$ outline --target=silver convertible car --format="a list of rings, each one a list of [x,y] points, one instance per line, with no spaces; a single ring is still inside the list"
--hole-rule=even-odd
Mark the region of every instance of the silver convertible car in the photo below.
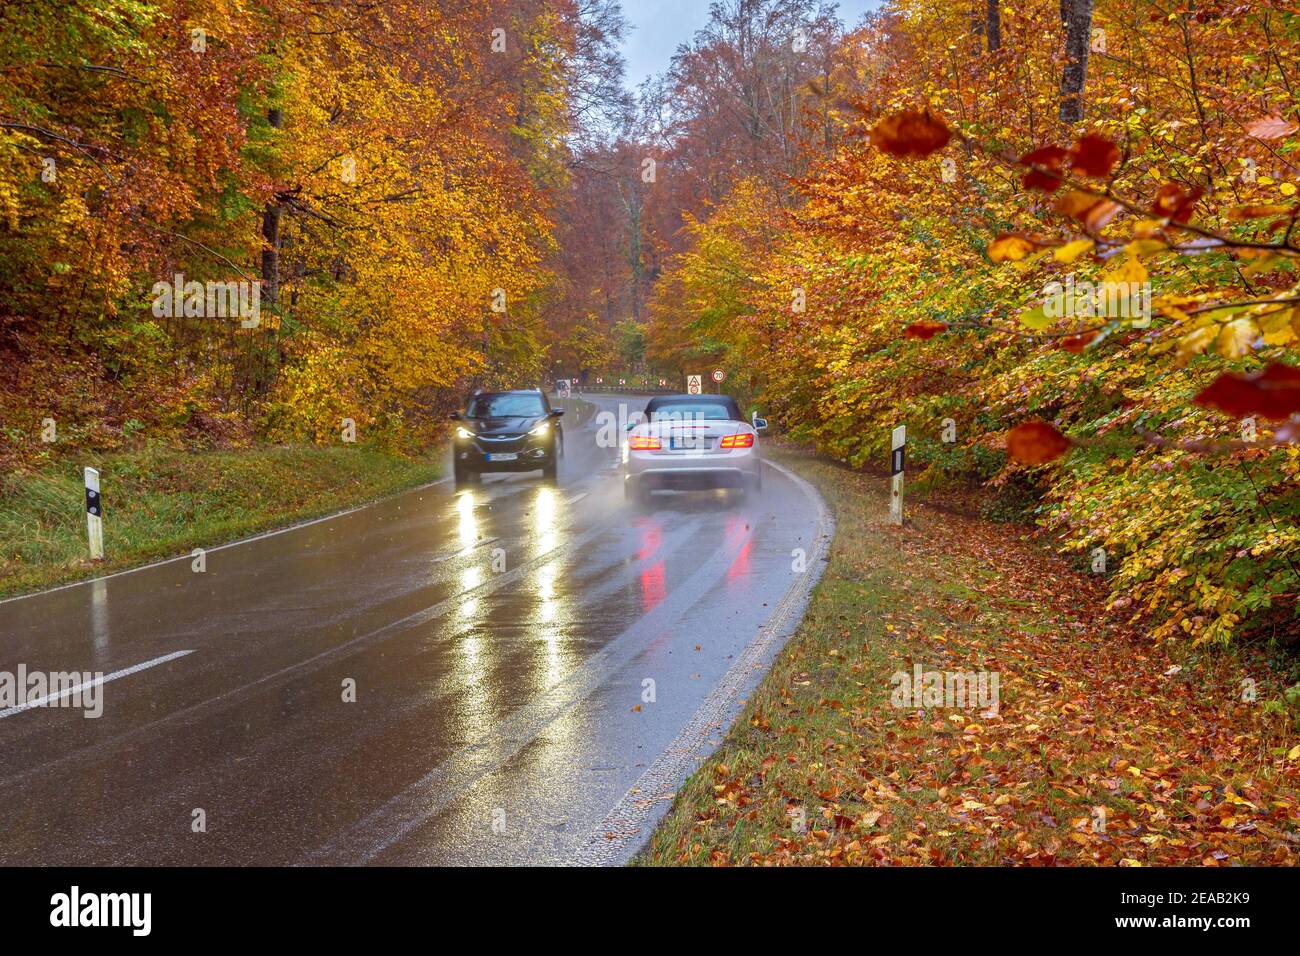
[[[758,434],[768,426],[761,417],[746,422],[733,398],[725,395],[674,395],[654,397],[646,406],[644,422],[629,424],[623,448],[624,486],[627,498],[645,503],[655,489],[684,490],[734,488],[756,493],[761,490],[762,472]]]

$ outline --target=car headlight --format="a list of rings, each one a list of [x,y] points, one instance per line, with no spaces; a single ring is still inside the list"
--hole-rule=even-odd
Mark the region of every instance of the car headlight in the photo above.
[[[543,421],[528,432],[529,435],[540,435],[546,433],[549,428],[549,422]]]
[[[458,437],[465,439],[471,439],[475,437],[474,433],[462,427],[458,427],[456,430]]]

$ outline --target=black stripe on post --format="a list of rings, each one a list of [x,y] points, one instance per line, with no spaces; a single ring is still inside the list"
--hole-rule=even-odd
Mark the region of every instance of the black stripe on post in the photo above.
[[[891,469],[891,477],[902,474],[904,470],[905,448],[898,448],[892,450]]]
[[[87,488],[86,491],[86,509],[87,513],[92,515],[101,516],[101,507],[100,492]]]

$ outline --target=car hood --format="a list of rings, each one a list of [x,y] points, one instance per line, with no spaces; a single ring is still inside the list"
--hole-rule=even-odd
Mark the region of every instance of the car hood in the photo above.
[[[525,433],[540,422],[545,420],[545,416],[536,416],[532,417],[494,417],[468,420],[468,423],[478,435],[505,435]]]

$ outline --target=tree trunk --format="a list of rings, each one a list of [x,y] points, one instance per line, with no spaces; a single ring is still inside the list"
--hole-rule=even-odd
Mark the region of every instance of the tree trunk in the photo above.
[[[279,274],[280,260],[280,228],[282,213],[282,208],[279,202],[273,199],[265,207],[263,216],[262,233],[265,244],[262,253],[262,300],[272,307],[277,306],[280,288]],[[282,110],[273,107],[268,113],[268,123],[274,129],[282,129]]]
[[[1061,0],[1061,13],[1065,34],[1066,63],[1062,74],[1060,104],[1060,119],[1064,122],[1073,124],[1082,120],[1084,113],[1084,96],[1094,0]]]
[[[1000,21],[1000,0],[987,0],[986,31],[987,50],[991,53],[1000,49],[1001,44]]]

